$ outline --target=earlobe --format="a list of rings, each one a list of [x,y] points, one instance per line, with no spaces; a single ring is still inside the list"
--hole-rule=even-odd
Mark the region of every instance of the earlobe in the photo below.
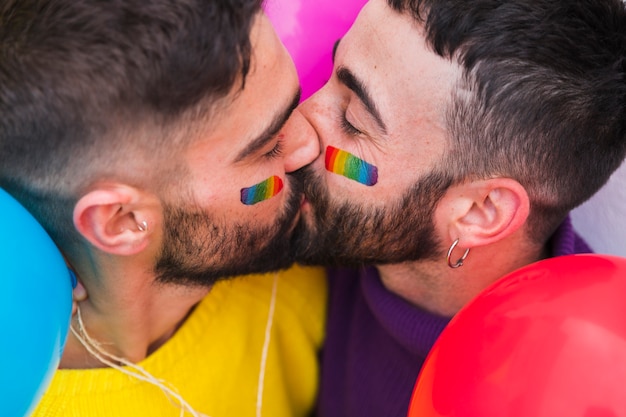
[[[152,217],[149,208],[143,204],[141,192],[131,187],[116,185],[102,187],[88,192],[81,197],[75,206],[73,216],[75,226],[81,235],[94,246],[105,252],[120,255],[130,255],[135,254],[143,250],[149,242],[148,237],[149,218]]]
[[[519,182],[509,178],[494,178],[489,180],[475,181],[463,188],[463,193],[459,195],[461,209],[458,213],[458,217],[451,223],[450,234],[450,240],[460,239],[462,246],[467,248],[487,245],[506,238],[522,227],[528,216],[530,208],[530,204],[527,192]]]

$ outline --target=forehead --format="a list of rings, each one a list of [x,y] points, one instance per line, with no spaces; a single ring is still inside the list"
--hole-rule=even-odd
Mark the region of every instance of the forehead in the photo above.
[[[268,18],[264,13],[259,13],[252,28],[250,36],[252,48],[251,67],[247,77],[244,90],[237,95],[242,97],[242,101],[261,101],[261,98],[270,99],[280,95],[286,90],[290,96],[298,86],[298,80],[294,64],[286,49],[280,40]]]
[[[335,58],[337,67],[344,66],[350,69],[368,88],[385,118],[393,117],[396,122],[417,122],[416,117],[427,118],[433,123],[443,126],[445,105],[449,102],[453,86],[458,78],[459,69],[457,65],[435,54],[426,44],[422,26],[408,13],[401,14],[390,8],[385,0],[370,0],[364,7],[352,27],[340,43]]]
[[[299,83],[295,67],[287,51],[275,32],[266,15],[262,13],[256,18],[250,34],[252,50],[250,68],[243,88],[240,80],[236,81],[231,93],[217,104],[212,118],[206,127],[208,131],[203,133],[203,139],[210,139],[211,145],[218,145],[222,142],[227,142],[229,153],[234,155],[269,127],[274,120],[289,108],[299,88]]]

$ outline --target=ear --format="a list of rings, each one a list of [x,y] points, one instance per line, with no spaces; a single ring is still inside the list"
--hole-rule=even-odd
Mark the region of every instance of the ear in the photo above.
[[[452,187],[444,197],[439,212],[443,212],[447,216],[444,220],[447,227],[447,232],[451,243],[458,238],[462,247],[469,248],[487,245],[501,240],[509,236],[521,228],[528,218],[530,207],[529,197],[524,187],[518,182],[509,178],[494,178],[486,180],[475,181]]]
[[[108,184],[99,186],[83,195],[75,206],[73,216],[75,226],[82,236],[94,246],[107,253],[119,255],[131,255],[139,253],[146,248],[150,241],[151,232],[157,217],[154,206],[147,195],[143,192],[133,187],[117,184]]]

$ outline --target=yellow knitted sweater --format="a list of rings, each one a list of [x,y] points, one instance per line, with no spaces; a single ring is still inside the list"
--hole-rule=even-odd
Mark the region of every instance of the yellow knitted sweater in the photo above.
[[[176,389],[194,409],[210,417],[243,417],[256,415],[257,396],[261,360],[274,274],[242,277],[216,284],[170,340],[138,365]],[[326,299],[326,283],[324,269],[296,267],[279,274],[276,303],[263,386],[262,415],[269,417],[292,417],[305,416],[311,412],[317,391],[318,373],[318,352],[322,344]],[[39,417],[140,417],[181,416],[180,410],[158,387],[131,378],[114,368],[80,370],[58,370],[32,416]]]

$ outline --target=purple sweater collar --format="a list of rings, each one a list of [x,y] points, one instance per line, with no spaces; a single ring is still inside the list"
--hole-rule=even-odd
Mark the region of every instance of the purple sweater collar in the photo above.
[[[451,318],[433,314],[414,306],[395,294],[387,290],[382,283],[375,267],[367,267],[362,272],[361,286],[367,304],[378,321],[394,339],[412,353],[425,357]],[[575,232],[568,216],[551,238],[550,245],[553,257],[577,253],[593,252],[586,243]]]
[[[378,272],[375,267],[368,267],[362,275],[361,284],[366,303],[382,327],[399,343],[414,354],[425,357],[436,340],[439,334],[448,323],[449,318],[433,314],[414,306],[402,298],[386,289],[381,282]]]

